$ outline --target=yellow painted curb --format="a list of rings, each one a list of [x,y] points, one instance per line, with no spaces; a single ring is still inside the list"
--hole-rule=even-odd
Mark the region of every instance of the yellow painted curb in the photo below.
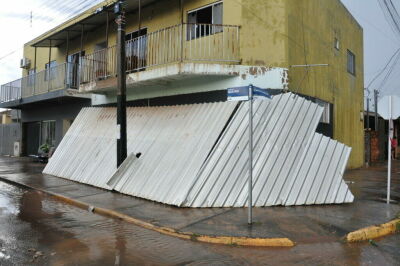
[[[244,246],[271,247],[292,247],[296,244],[288,238],[251,238],[245,237],[223,236],[213,236],[201,235],[190,232],[180,232],[172,228],[164,227],[155,225],[112,210],[93,206],[83,202],[52,192],[40,188],[36,188],[32,186],[6,179],[7,178],[0,177],[0,178],[6,182],[43,192],[59,200],[71,205],[84,209],[92,208],[91,211],[101,215],[119,219],[136,225],[144,228],[158,232],[162,234],[188,240],[197,241],[205,243]]]
[[[355,242],[364,241],[396,233],[397,232],[400,225],[400,219],[396,219],[387,223],[375,226],[371,226],[364,228],[351,232],[345,236],[345,240],[348,242]]]
[[[183,239],[215,244],[246,246],[271,247],[292,247],[296,244],[293,241],[287,238],[251,238],[245,237],[223,236],[214,236],[200,235],[190,232],[179,232],[172,228],[158,226],[111,210],[102,208],[95,208],[94,211],[99,214],[121,219],[125,221],[142,227],[148,229],[167,235],[177,237]]]

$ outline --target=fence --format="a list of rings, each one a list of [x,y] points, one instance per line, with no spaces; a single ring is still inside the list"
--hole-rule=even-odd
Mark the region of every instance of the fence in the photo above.
[[[14,142],[20,142],[21,140],[21,131],[20,124],[16,123],[11,123],[13,124],[0,124],[0,155],[14,155]]]

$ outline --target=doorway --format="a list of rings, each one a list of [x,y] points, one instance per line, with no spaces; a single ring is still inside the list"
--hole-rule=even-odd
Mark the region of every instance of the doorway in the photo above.
[[[133,72],[145,70],[147,65],[147,27],[142,29],[126,34],[125,38],[126,44],[126,68],[127,72]]]

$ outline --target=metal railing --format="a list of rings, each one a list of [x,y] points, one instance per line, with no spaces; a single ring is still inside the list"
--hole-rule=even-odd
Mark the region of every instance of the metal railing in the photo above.
[[[172,26],[135,38],[126,42],[126,68],[128,73],[144,70],[153,67],[178,62],[207,62],[214,63],[218,62],[223,63],[238,63],[240,60],[239,45],[239,26],[210,24],[193,24],[187,23]],[[116,76],[116,46],[110,47],[85,56],[81,62],[81,75],[80,82],[83,83],[104,79],[109,77]]]
[[[22,78],[16,80],[3,85],[0,88],[0,103],[18,100],[24,98],[49,92],[69,88],[78,88],[78,79],[79,67],[77,64],[69,63],[64,63],[59,65]]]

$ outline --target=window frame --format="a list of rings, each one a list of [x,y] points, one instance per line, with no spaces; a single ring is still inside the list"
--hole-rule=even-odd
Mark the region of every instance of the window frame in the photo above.
[[[351,50],[347,49],[347,72],[353,75],[354,76],[356,76],[356,56]],[[351,65],[350,62],[350,58],[351,60]],[[352,65],[352,69],[351,67]]]
[[[187,23],[187,28],[186,32],[187,32],[186,40],[189,41],[212,35],[223,32],[223,27],[221,26],[223,23],[223,1],[218,1],[201,7],[187,11],[186,14]],[[196,21],[195,23],[191,22],[188,21],[190,21],[189,16],[194,13],[204,9],[212,7],[211,8],[211,23],[198,23],[197,20],[197,15],[196,17]],[[217,24],[215,22],[214,10],[216,5],[221,5],[221,23]],[[206,28],[203,33],[200,27],[199,29],[199,25],[216,25],[208,29]]]

